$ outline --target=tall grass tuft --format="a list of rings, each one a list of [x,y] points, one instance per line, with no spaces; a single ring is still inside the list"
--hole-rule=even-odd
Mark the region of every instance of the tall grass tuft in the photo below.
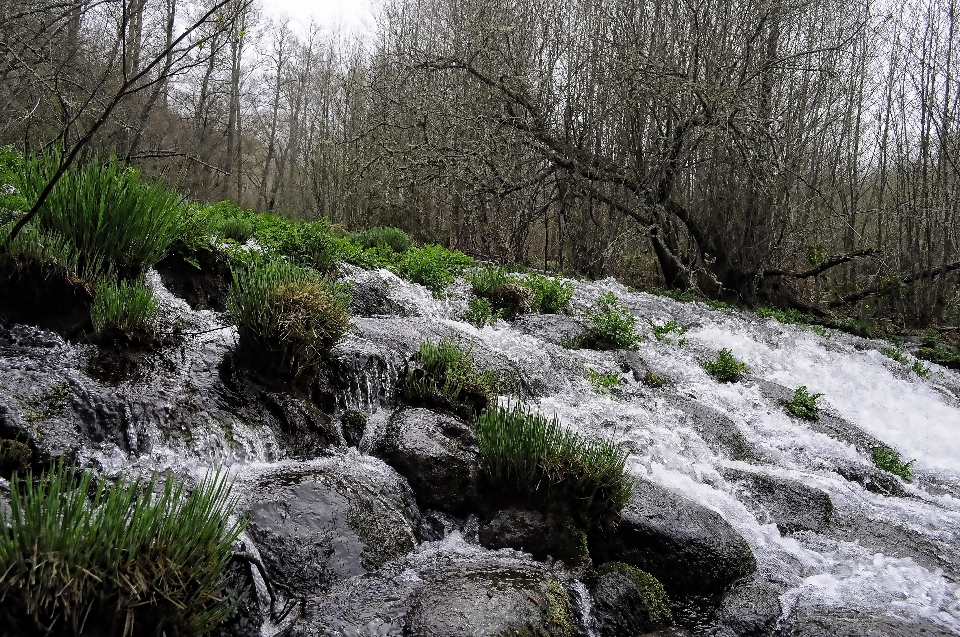
[[[524,285],[532,290],[534,294],[531,310],[536,313],[547,314],[557,314],[566,312],[573,294],[573,285],[561,279],[532,274],[524,279]]]
[[[495,372],[491,371],[480,372],[476,367],[470,348],[464,349],[451,339],[444,338],[437,344],[423,341],[413,359],[420,366],[409,368],[403,380],[402,389],[406,398],[414,402],[443,405],[457,411],[463,406],[469,411],[479,411],[485,408],[488,400],[496,391],[497,379]]]
[[[83,268],[93,259],[102,259],[125,278],[136,278],[152,265],[164,257],[170,245],[180,234],[184,221],[181,198],[160,184],[144,180],[136,170],[124,167],[116,159],[103,163],[95,161],[69,169],[56,185],[38,214],[38,224],[44,230],[55,232],[75,247]],[[53,154],[45,154],[25,159],[16,186],[28,201],[35,201],[58,165],[59,158]]]
[[[99,335],[111,330],[117,330],[126,334],[143,333],[154,333],[160,315],[159,302],[151,289],[141,283],[129,283],[124,281],[106,280],[99,285],[91,309],[91,319],[95,333]]]
[[[367,249],[376,248],[388,248],[397,253],[401,253],[411,248],[413,244],[411,237],[406,233],[399,229],[392,227],[383,227],[381,226],[355,233],[351,236],[351,240],[355,243]]]
[[[556,417],[550,419],[515,404],[511,407],[496,407],[480,414],[475,421],[477,442],[490,480],[501,488],[518,492],[533,504],[551,510],[563,510],[588,527],[614,524],[630,496],[632,487],[624,468],[628,452],[612,441],[587,439],[564,429]]]
[[[228,300],[228,308],[238,328],[241,346],[268,356],[280,367],[285,367],[296,376],[315,368],[324,355],[346,332],[350,325],[346,299],[321,278],[315,271],[297,266],[285,261],[269,260],[234,271],[233,285]]]
[[[10,495],[11,514],[7,524],[0,525],[0,617],[9,627],[30,620],[45,633],[47,629],[77,635],[93,624],[110,636],[149,635],[203,636],[224,620],[236,604],[225,597],[226,571],[237,538],[246,524],[229,520],[234,506],[230,484],[220,473],[210,474],[191,493],[169,475],[155,495],[155,480],[122,481],[111,487],[102,482],[93,490],[89,472],[79,476],[62,464],[34,480],[29,472],[24,480],[13,476]]]

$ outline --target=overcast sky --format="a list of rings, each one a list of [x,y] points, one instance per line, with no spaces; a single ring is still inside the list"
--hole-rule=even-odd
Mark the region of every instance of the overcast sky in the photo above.
[[[266,0],[263,4],[265,16],[274,17],[288,16],[292,22],[304,27],[310,23],[311,17],[318,25],[331,26],[338,25],[346,27],[363,29],[365,25],[372,23],[370,11],[371,0]]]

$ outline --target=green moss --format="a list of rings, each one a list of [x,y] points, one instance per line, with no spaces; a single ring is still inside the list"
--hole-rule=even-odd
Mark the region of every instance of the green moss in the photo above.
[[[547,594],[547,612],[551,635],[555,637],[573,637],[572,609],[568,594],[556,580],[552,580],[548,585]]]
[[[641,604],[646,612],[652,627],[661,626],[673,624],[673,618],[670,606],[670,600],[661,582],[654,576],[637,568],[622,562],[607,562],[597,569],[598,576],[615,571],[627,576],[634,583]]]
[[[14,472],[22,473],[26,471],[32,458],[32,452],[27,445],[16,440],[0,439],[0,476],[9,479]]]

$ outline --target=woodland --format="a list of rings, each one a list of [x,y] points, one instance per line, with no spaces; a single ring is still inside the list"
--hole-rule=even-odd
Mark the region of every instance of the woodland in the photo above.
[[[749,305],[770,305],[822,315],[835,312],[905,328],[956,325],[960,318],[960,227],[960,81],[954,0],[696,0],[621,1],[573,0],[384,0],[374,8],[375,26],[361,34],[270,19],[257,0],[6,0],[0,4],[0,143],[27,154],[58,151],[61,167],[112,156],[199,202],[232,201],[240,206],[356,230],[387,225],[407,231],[420,243],[437,243],[482,259],[593,278],[612,276],[637,287],[662,287]]]

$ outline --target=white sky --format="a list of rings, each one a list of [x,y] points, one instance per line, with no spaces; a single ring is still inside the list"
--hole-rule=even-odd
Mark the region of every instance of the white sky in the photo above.
[[[312,18],[317,24],[327,27],[341,26],[351,30],[363,30],[372,23],[371,6],[371,0],[264,0],[263,4],[265,17],[276,18],[289,17],[292,25],[296,24],[302,29],[309,25]]]

